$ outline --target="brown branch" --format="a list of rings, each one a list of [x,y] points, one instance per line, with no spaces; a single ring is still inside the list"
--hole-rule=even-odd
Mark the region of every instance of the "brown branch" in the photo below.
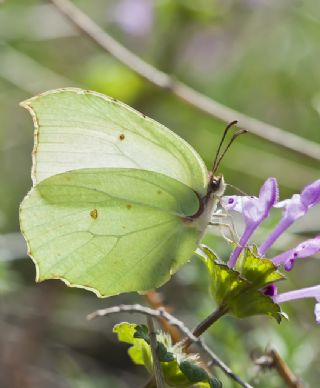
[[[148,303],[153,309],[157,309],[161,308],[167,310],[165,311],[171,312],[172,310],[171,308],[162,304],[161,299],[159,292],[158,292],[154,290],[153,291],[149,291],[144,295]],[[164,330],[170,334],[173,343],[177,343],[181,340],[181,336],[179,332],[176,327],[170,325],[167,320],[162,317],[157,318],[157,319]]]
[[[175,317],[167,312],[163,309],[153,309],[139,305],[138,303],[134,305],[121,305],[99,310],[92,313],[87,316],[88,320],[98,317],[106,316],[110,315],[124,312],[133,313],[139,313],[145,315],[149,315],[156,318],[158,317],[162,317],[168,321],[172,325],[176,327],[187,337],[194,343],[198,345],[210,358],[210,365],[216,366],[220,368],[227,376],[235,381],[240,385],[245,388],[252,388],[252,386],[245,382],[228,367],[200,338],[194,336],[191,331],[187,328],[183,322],[179,320]]]
[[[269,353],[272,359],[272,366],[276,369],[278,373],[289,388],[303,388],[303,385],[290,369],[289,367],[281,357],[277,351],[273,349],[271,349]]]
[[[193,107],[215,118],[227,123],[235,120],[239,120],[239,127],[249,131],[257,136],[275,144],[316,160],[320,161],[320,145],[310,140],[304,138],[241,113],[214,100],[198,92],[187,85],[171,77],[167,74],[157,69],[146,62],[126,48],[114,39],[91,19],[71,2],[68,0],[50,0],[62,14],[64,14],[72,23],[76,27],[96,44],[146,80],[160,88],[167,90]]]
[[[224,306],[221,306],[218,308],[206,318],[202,321],[193,329],[192,333],[195,337],[199,337],[215,322],[224,315],[226,314],[227,310]],[[187,337],[181,341],[181,345],[182,345],[184,350],[186,350],[192,343],[191,338]]]

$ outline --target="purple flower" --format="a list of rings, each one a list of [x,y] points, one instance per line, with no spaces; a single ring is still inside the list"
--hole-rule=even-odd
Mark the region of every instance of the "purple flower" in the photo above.
[[[270,284],[265,287],[264,287],[262,291],[264,295],[270,296],[272,297],[276,295],[277,295],[277,286],[274,284]]]
[[[127,33],[138,36],[143,36],[149,34],[151,30],[153,22],[153,6],[151,0],[123,0],[118,2],[115,8],[113,18]]]
[[[305,241],[294,248],[280,254],[272,259],[273,263],[276,265],[284,264],[285,271],[290,271],[293,267],[294,264],[297,259],[302,258],[308,257],[320,252],[320,235],[316,237]]]
[[[241,196],[227,196],[223,198],[222,205],[227,210],[234,210],[242,213],[245,221],[245,229],[243,234],[240,239],[239,244],[232,253],[228,262],[229,267],[234,267],[239,256],[243,248],[247,243],[249,239],[256,229],[269,214],[270,210],[278,200],[278,186],[275,178],[268,178],[260,189],[259,197]]]
[[[260,254],[263,256],[270,247],[280,236],[288,227],[292,225],[294,221],[301,217],[305,215],[309,209],[320,202],[320,179],[319,179],[304,188],[301,194],[296,194],[292,196],[292,198],[278,203],[274,207],[283,207],[284,209],[283,217],[282,218],[276,227],[269,236],[262,244],[259,249]]]
[[[305,288],[304,288],[276,295],[273,298],[274,302],[279,303],[285,302],[293,300],[309,298],[315,298],[317,302],[315,306],[315,310],[314,310],[317,324],[320,324],[320,285],[319,285],[311,287]]]
[[[282,217],[278,224],[268,237],[258,249],[259,253],[263,257],[268,249],[293,222],[306,214],[310,208],[320,203],[320,179],[308,185],[302,190],[301,194],[294,194],[292,198],[277,203],[278,197],[278,190],[277,183],[275,178],[269,178],[264,184],[260,190],[259,197],[240,196],[228,196],[223,198],[222,206],[227,210],[233,210],[242,213],[245,221],[245,229],[237,247],[233,251],[228,262],[229,267],[234,267],[239,256],[243,248],[247,243],[252,234],[264,219],[267,218],[272,207],[282,208],[284,209]],[[271,260],[277,266],[283,264],[286,271],[290,271],[293,267],[296,260],[302,258],[308,257],[320,252],[320,235],[300,243],[294,248],[280,254]],[[317,302],[314,311],[316,317],[316,321],[320,324],[320,285],[287,292],[281,294],[277,294],[277,289],[274,284],[270,284],[261,289],[264,294],[273,298],[276,303],[280,303],[292,300],[304,298],[315,298]]]

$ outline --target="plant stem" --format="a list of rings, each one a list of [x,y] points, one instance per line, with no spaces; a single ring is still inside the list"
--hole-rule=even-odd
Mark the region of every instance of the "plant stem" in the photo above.
[[[212,313],[206,318],[202,321],[193,329],[192,334],[196,337],[200,337],[210,326],[224,315],[225,315],[228,310],[226,306],[222,305],[223,306],[220,306]],[[182,346],[185,351],[192,343],[191,339],[187,337],[185,337],[180,343]]]
[[[288,387],[293,388],[303,388],[302,384],[299,380],[293,373],[283,359],[282,359],[277,351],[273,349],[271,349],[269,354],[272,358],[273,362],[273,366],[281,377]]]
[[[187,85],[179,81],[149,64],[122,45],[101,28],[83,12],[68,0],[50,0],[61,13],[65,15],[74,26],[83,33],[102,49],[110,54],[150,83],[169,92],[195,108],[215,118],[227,123],[234,121],[235,119],[239,121],[239,128],[245,129],[259,137],[303,155],[316,160],[320,161],[320,145],[310,140],[305,139],[299,136],[246,115],[220,103],[198,92]]]
[[[156,335],[152,317],[148,315],[147,318],[147,322],[150,341],[150,345],[152,354],[153,365],[154,377],[156,383],[156,387],[159,388],[165,388],[165,383],[163,373],[160,362],[158,357],[157,350],[158,347]]]
[[[161,299],[160,293],[154,290],[150,291],[149,291],[144,295],[149,305],[154,309],[159,309],[161,308],[167,311],[171,311],[172,310],[171,306],[166,306],[162,304]],[[172,339],[173,343],[176,343],[180,341],[182,337],[176,327],[172,326],[164,317],[158,317],[157,319],[161,325],[164,330],[165,331],[169,333]]]

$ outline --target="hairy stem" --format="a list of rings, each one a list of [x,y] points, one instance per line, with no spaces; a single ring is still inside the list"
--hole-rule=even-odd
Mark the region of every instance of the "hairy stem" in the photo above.
[[[153,318],[152,317],[148,315],[147,318],[147,322],[150,340],[150,344],[152,355],[153,362],[154,378],[156,383],[156,387],[159,388],[165,388],[165,383],[163,373],[160,362],[158,357],[157,350],[158,346],[157,341],[156,334],[153,322]]]

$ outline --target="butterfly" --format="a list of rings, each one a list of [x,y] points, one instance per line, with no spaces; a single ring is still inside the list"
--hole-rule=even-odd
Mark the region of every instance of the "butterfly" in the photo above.
[[[46,92],[21,103],[31,114],[35,125],[32,174],[33,186],[20,206],[20,224],[22,233],[28,245],[28,253],[36,265],[36,280],[59,279],[72,287],[80,287],[94,292],[99,298],[133,291],[143,292],[161,286],[184,264],[190,259],[203,236],[217,204],[225,189],[224,178],[213,175],[222,157],[218,157],[223,138],[217,153],[212,171],[208,170],[200,156],[188,143],[164,126],[117,100],[95,92],[74,88],[66,88]]]

